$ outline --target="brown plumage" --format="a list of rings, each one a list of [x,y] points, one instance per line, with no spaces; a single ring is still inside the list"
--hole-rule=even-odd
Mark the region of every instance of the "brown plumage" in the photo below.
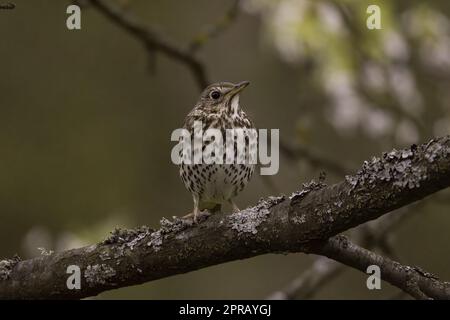
[[[199,212],[205,209],[216,210],[226,203],[232,204],[234,211],[239,210],[232,199],[243,190],[253,174],[255,165],[247,162],[240,164],[236,161],[237,153],[237,143],[235,139],[234,146],[235,151],[233,163],[225,164],[225,152],[223,164],[184,164],[180,164],[180,176],[186,187],[192,193],[194,204],[194,211],[187,216],[193,216],[195,222]],[[238,128],[253,129],[253,124],[241,108],[239,102],[239,93],[247,86],[249,82],[242,82],[238,84],[223,82],[210,85],[203,91],[195,107],[187,116],[183,127],[189,130],[193,137],[194,121],[201,121],[204,133],[209,128],[220,129],[225,143],[226,135],[225,130]],[[247,153],[249,145],[246,137],[245,152]]]

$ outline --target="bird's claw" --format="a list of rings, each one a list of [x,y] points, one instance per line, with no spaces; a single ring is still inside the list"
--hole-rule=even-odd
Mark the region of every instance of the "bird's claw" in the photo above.
[[[192,218],[193,223],[196,224],[197,224],[205,219],[211,215],[211,213],[206,210],[202,211],[201,211],[196,214],[195,214],[192,212],[180,218],[185,219],[190,219]]]

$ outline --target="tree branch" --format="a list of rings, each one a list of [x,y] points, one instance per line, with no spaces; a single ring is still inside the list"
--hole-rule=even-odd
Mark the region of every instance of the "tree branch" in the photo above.
[[[209,40],[216,37],[228,28],[231,24],[237,17],[239,12],[239,4],[240,0],[234,0],[232,6],[226,11],[224,15],[213,24],[206,29],[205,32],[200,33],[196,36],[194,38],[191,42],[189,46],[191,52],[193,53],[197,51]]]
[[[450,135],[421,145],[398,151],[394,150],[370,161],[366,161],[358,172],[339,183],[327,187],[321,183],[310,182],[289,197],[270,197],[261,201],[255,206],[230,215],[222,213],[214,214],[197,225],[193,225],[188,221],[176,218],[172,221],[163,218],[161,229],[154,231],[144,227],[129,231],[118,230],[102,243],[19,262],[8,260],[0,261],[0,298],[81,298],[91,296],[107,290],[133,285],[199,269],[233,260],[243,259],[267,253],[286,252],[313,252],[319,248],[321,253],[356,268],[363,268],[362,261],[352,261],[350,253],[336,258],[335,254],[346,242],[331,239],[325,246],[319,247],[325,240],[346,230],[374,219],[395,209],[424,198],[433,193],[450,186]],[[389,260],[383,260],[357,248],[352,248],[356,256],[367,256],[364,261],[375,261],[387,267],[388,274],[386,279],[403,288],[403,281],[417,280],[418,287],[428,296],[443,296],[441,291],[424,286],[423,279],[397,265],[393,268]],[[67,275],[66,270],[69,265],[78,265],[83,273],[81,290],[68,290],[66,285]],[[413,274],[413,278],[404,276]]]
[[[127,12],[123,12],[119,7],[106,0],[87,0],[91,5],[97,9],[113,22],[134,37],[144,44],[150,55],[155,51],[158,51],[166,55],[166,56],[183,64],[191,71],[200,89],[201,90],[207,86],[208,82],[205,69],[203,65],[189,48],[184,49],[172,42],[167,38],[159,34],[154,30],[138,21],[137,18]]]
[[[450,299],[450,282],[441,282],[437,280],[437,277],[416,267],[406,266],[358,246],[350,241],[345,236],[339,235],[328,239],[324,245],[311,250],[312,253],[320,254],[364,272],[366,272],[368,266],[373,265],[379,266],[381,270],[381,278],[404,291],[417,299]]]
[[[336,261],[323,256],[318,256],[314,261],[310,267],[283,288],[272,293],[266,299],[275,300],[298,299],[309,299],[327,283],[342,273],[345,266]],[[361,242],[361,245],[370,249],[379,245],[379,243],[387,239],[389,233],[403,221],[405,217],[410,216],[410,213],[407,207],[403,207],[397,212],[393,212],[386,215],[375,221],[372,221],[356,229],[354,237],[357,242]]]
[[[319,256],[321,257],[316,258],[311,266],[282,289],[272,293],[272,294],[267,297],[268,300],[280,300],[303,299],[308,299],[314,295],[317,291],[332,279],[341,274],[344,269],[344,265],[340,264],[337,262],[326,257]]]
[[[328,170],[339,176],[343,176],[349,172],[351,172],[351,170],[345,166],[333,161],[326,158],[314,152],[303,146],[297,145],[295,147],[281,140],[279,146],[281,151],[290,161],[306,160],[314,167]]]

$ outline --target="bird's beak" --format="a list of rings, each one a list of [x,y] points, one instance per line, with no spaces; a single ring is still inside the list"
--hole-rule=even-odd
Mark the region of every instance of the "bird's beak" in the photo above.
[[[232,96],[233,96],[240,92],[250,84],[250,82],[248,81],[243,81],[235,85],[234,86],[229,92]]]

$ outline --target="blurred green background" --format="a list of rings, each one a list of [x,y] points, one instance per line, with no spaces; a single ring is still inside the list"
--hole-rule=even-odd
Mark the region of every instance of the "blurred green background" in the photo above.
[[[56,251],[100,241],[115,227],[157,226],[160,218],[183,215],[191,210],[192,200],[178,176],[178,168],[170,162],[171,131],[181,126],[185,116],[193,107],[199,94],[198,86],[186,67],[156,52],[154,71],[149,70],[149,55],[141,44],[90,5],[82,7],[82,30],[69,31],[66,27],[68,1],[46,0],[15,0],[15,10],[0,10],[0,257],[10,257],[16,252],[24,258],[40,255],[39,248]],[[210,82],[250,80],[251,86],[242,94],[241,103],[258,128],[279,128],[282,143],[303,148],[348,169],[349,174],[365,160],[384,151],[426,141],[434,136],[450,134],[450,1],[370,1],[242,0],[239,5],[239,14],[222,33],[207,42],[197,53],[206,66]],[[291,255],[268,255],[221,265],[141,285],[102,293],[99,298],[149,299],[168,298],[264,298],[288,283],[310,265],[315,256]],[[446,280],[450,279],[450,256],[446,244],[450,239],[449,193],[444,191],[426,201],[392,236],[395,251],[403,263],[420,266]],[[234,3],[230,0],[154,0],[113,1],[181,46],[187,46],[194,37],[216,23]],[[288,194],[324,170],[329,183],[341,180],[343,175],[303,158],[289,159],[281,153],[279,173],[268,181],[256,175],[236,201],[241,208],[254,204],[260,197],[278,192]],[[384,282],[381,291],[368,291],[365,285],[366,276],[358,271],[348,270],[318,291],[314,298],[389,298],[399,291]],[[381,7],[382,30],[368,30],[366,26],[368,4],[377,4]]]

